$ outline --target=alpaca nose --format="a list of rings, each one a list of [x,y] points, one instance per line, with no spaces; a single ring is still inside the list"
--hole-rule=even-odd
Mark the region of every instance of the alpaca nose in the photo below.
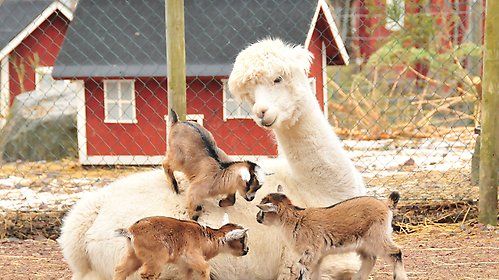
[[[257,117],[261,119],[263,119],[265,115],[266,111],[267,113],[268,108],[261,108],[257,114]]]

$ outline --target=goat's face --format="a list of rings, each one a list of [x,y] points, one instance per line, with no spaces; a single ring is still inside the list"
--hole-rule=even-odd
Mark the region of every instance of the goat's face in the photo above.
[[[256,206],[261,210],[258,213],[256,218],[259,223],[267,225],[273,225],[277,224],[280,220],[279,215],[285,208],[289,207],[293,207],[291,201],[284,194],[278,193],[271,193],[264,197],[259,205]]]
[[[241,226],[229,223],[221,227],[220,230],[224,232],[225,234],[222,240],[223,247],[222,250],[223,252],[231,254],[235,256],[245,256],[249,252],[249,248],[247,244],[247,233],[248,229],[245,229]]]
[[[286,44],[279,40],[268,39],[256,43],[241,52],[236,59],[232,72],[229,78],[229,89],[233,95],[246,102],[252,107],[253,119],[260,126],[268,129],[281,128],[288,128],[294,125],[301,115],[303,110],[303,102],[311,92],[308,77],[312,56],[309,51],[300,46],[294,46]]]
[[[256,193],[262,186],[265,178],[265,174],[262,168],[258,165],[252,162],[247,161],[247,165],[240,169],[240,175],[244,183],[238,189],[239,194],[248,201],[252,201],[255,197]]]

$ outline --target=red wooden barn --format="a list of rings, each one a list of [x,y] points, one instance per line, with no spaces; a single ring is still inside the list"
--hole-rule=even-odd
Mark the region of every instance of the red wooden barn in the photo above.
[[[482,9],[481,4],[475,1],[463,0],[418,0],[414,1],[398,0],[354,0],[352,3],[354,14],[353,26],[356,31],[354,42],[359,48],[360,56],[367,59],[374,53],[386,37],[395,31],[405,27],[404,19],[406,14],[423,12],[434,16],[439,27],[443,29],[438,31],[447,34],[441,44],[445,47],[450,43],[457,45],[465,41],[466,33],[469,32],[471,18],[473,14]],[[388,13],[389,10],[398,12]],[[479,30],[482,27],[473,27]],[[483,19],[479,24],[483,25]]]
[[[166,150],[167,120],[167,96],[164,1],[85,0],[80,2],[55,65],[53,76],[58,79],[75,79],[83,81],[85,90],[80,96],[86,104],[78,116],[79,157],[81,164],[159,164]],[[233,62],[239,51],[255,41],[267,37],[278,37],[292,43],[305,45],[315,56],[309,80],[323,109],[326,65],[340,65],[348,63],[348,55],[335,25],[331,11],[325,0],[243,0],[227,1],[223,0],[205,1],[185,0],[187,95],[187,108],[188,118],[199,122],[212,132],[219,146],[231,156],[276,156],[276,146],[269,132],[257,127],[251,118],[247,107],[238,103],[227,90],[226,80],[231,71]]]
[[[52,0],[5,0],[0,6],[0,62],[0,128],[4,122],[15,96],[25,91],[31,91],[36,89],[43,76],[50,73],[63,41],[69,23],[73,16],[72,11],[60,2]]]

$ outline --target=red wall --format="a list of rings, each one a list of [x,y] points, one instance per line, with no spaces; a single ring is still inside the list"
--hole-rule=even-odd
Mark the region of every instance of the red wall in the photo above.
[[[21,84],[14,62],[18,65],[23,64],[25,69],[24,80],[24,91],[30,91],[35,89],[35,69],[31,62],[34,57],[35,53],[38,54],[40,60],[38,66],[53,66],[65,36],[69,21],[61,12],[55,12],[17,46],[10,54],[9,73],[10,79],[9,83],[10,89],[10,105],[16,96],[21,93]]]
[[[95,78],[85,80],[87,151],[87,156],[120,155],[164,155],[166,148],[166,122],[163,117],[167,114],[167,86],[165,78],[136,79],[135,84],[137,124],[120,124],[104,123],[104,107],[103,78]],[[204,114],[204,127],[212,132],[219,147],[230,155],[277,155],[277,147],[271,133],[257,126],[252,119],[235,119],[223,120],[223,109],[222,105],[223,93],[221,78],[201,77],[187,80],[187,114]],[[312,64],[310,77],[316,77],[317,97],[323,108],[322,65],[321,58],[319,33],[314,32],[310,49],[315,58]]]
[[[358,47],[362,57],[367,58],[371,56],[383,42],[383,39],[390,35],[391,32],[385,28],[386,13],[385,6],[386,0],[356,0],[353,5],[357,10],[354,26],[357,32],[353,41]],[[437,19],[437,24],[444,24],[445,20],[450,20],[454,15],[458,15],[461,24],[456,33],[450,25],[447,31],[448,35],[442,37],[450,38],[442,42],[442,46],[447,47],[449,42],[452,42],[455,37],[460,44],[463,40],[464,30],[467,28],[468,20],[466,13],[467,6],[469,5],[467,0],[430,0],[428,7],[428,12],[432,13]],[[422,8],[417,3],[421,0],[417,0],[412,2],[406,1],[406,13],[414,13],[419,12]],[[457,10],[449,6],[449,2],[458,4]]]
[[[135,81],[137,124],[116,124],[104,123],[103,83],[101,79],[91,79],[85,81],[85,88],[87,129],[87,156],[102,155],[164,155],[166,148],[166,122],[163,117],[167,114],[167,91],[166,78],[152,78],[150,79],[139,79]],[[208,77],[188,80],[187,100],[188,114],[204,114],[204,127],[212,132],[218,145],[229,154],[236,155],[276,155],[276,146],[268,131],[261,129],[250,119],[236,119],[223,121],[222,95],[222,84],[219,79]]]

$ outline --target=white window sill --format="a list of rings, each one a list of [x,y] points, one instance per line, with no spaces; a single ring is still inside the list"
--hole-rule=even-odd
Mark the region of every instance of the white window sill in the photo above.
[[[121,124],[136,124],[139,122],[136,119],[132,120],[110,120],[106,119],[105,118],[104,123]]]

